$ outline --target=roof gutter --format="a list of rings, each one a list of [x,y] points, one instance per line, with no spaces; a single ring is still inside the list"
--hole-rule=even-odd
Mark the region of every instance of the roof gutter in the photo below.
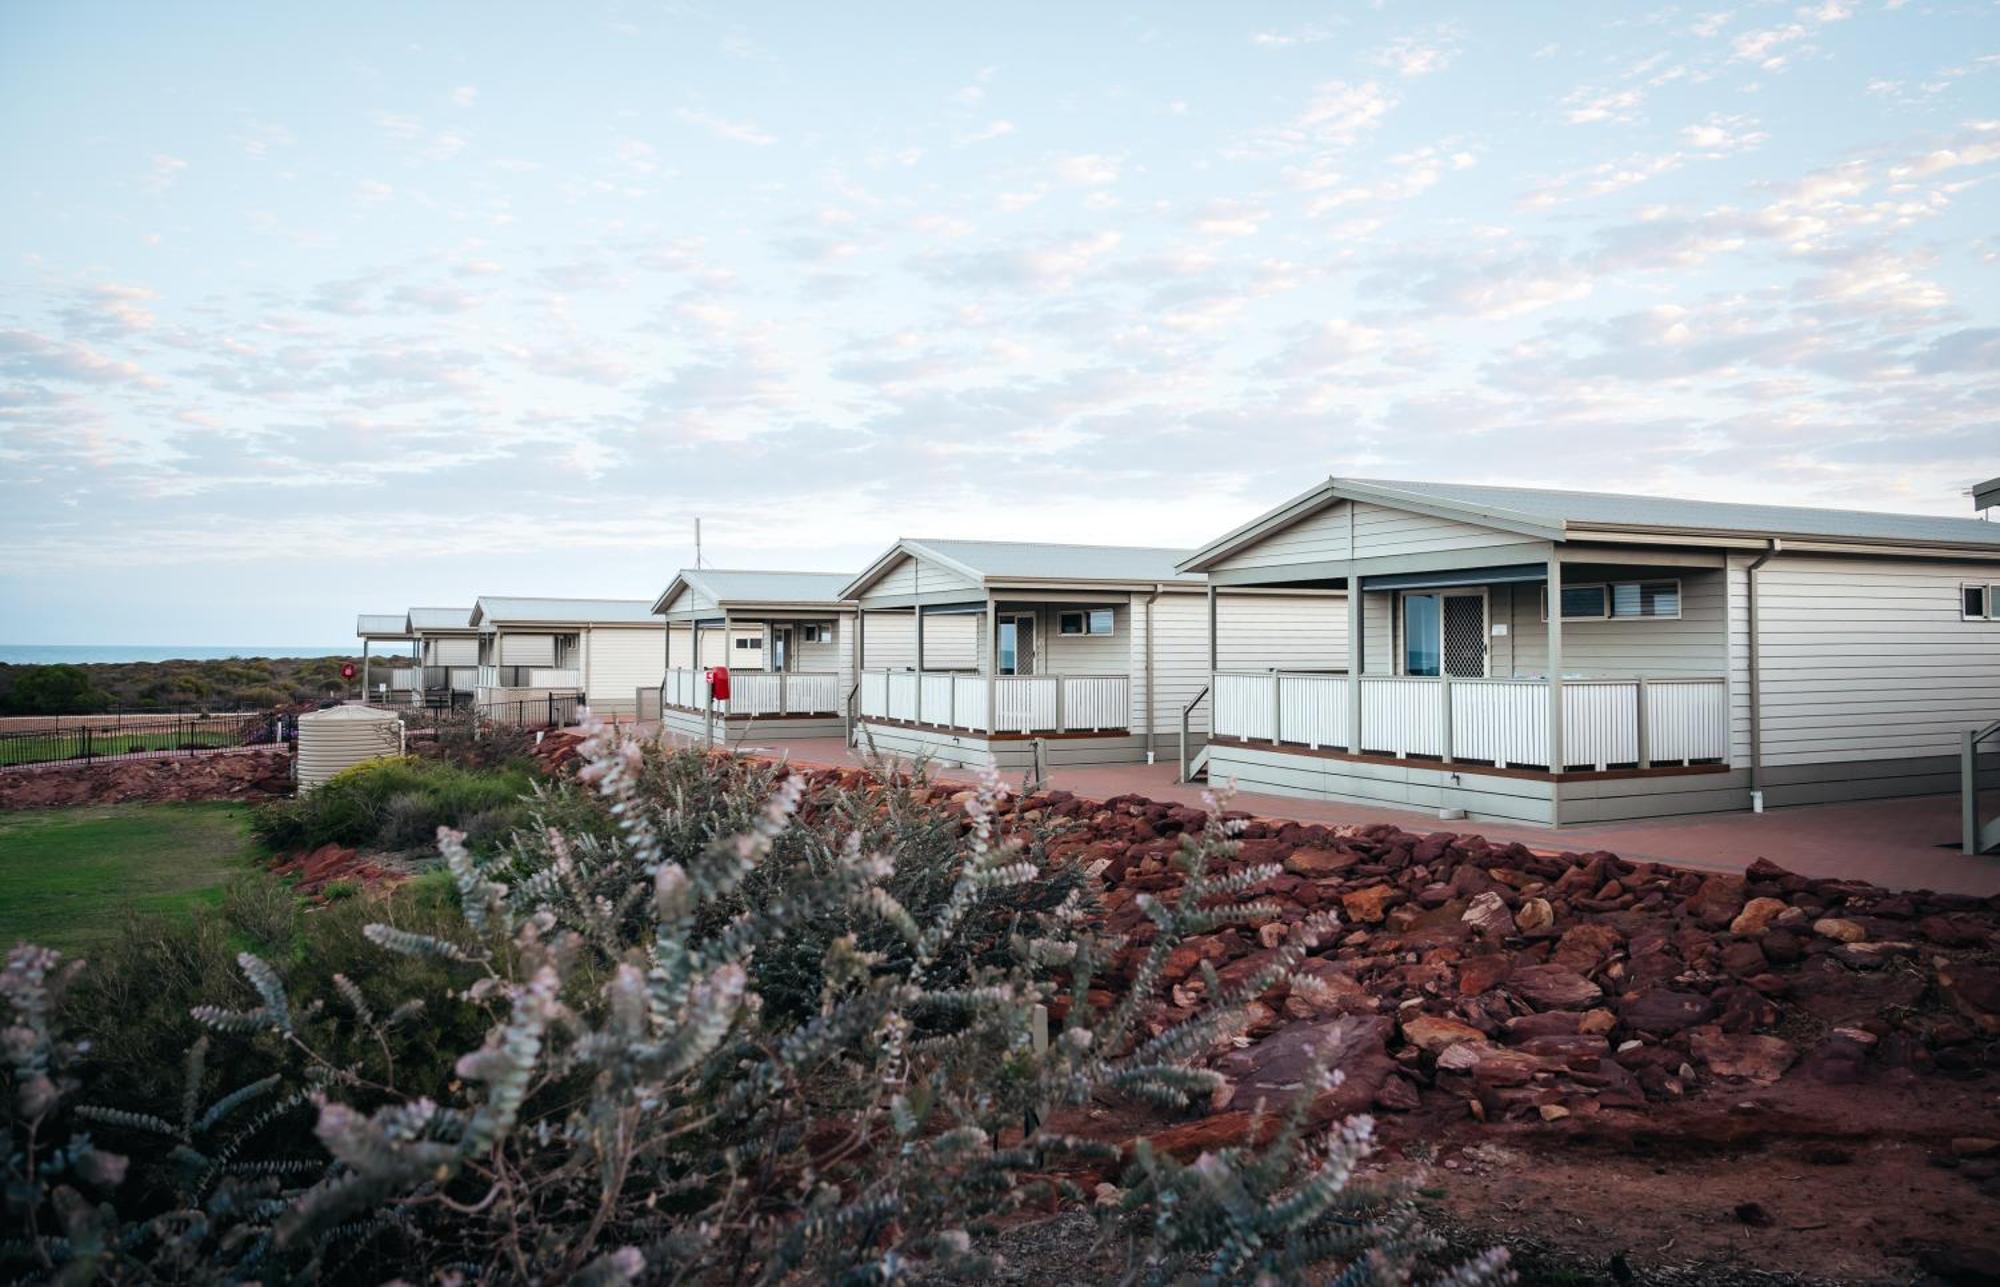
[[[1782,538],[1770,538],[1767,550],[1747,566],[1747,639],[1750,758],[1750,791],[1753,811],[1761,813],[1763,808],[1760,647],[1758,572],[1783,549]]]

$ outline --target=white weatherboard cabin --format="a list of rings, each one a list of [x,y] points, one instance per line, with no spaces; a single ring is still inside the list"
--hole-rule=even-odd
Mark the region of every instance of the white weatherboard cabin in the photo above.
[[[480,632],[472,622],[472,607],[412,607],[405,615],[407,628],[418,649],[418,662],[421,669],[421,698],[431,704],[445,705],[472,698],[478,685]]]
[[[666,621],[666,676],[661,688],[662,722],[679,733],[700,736],[707,726],[705,669],[726,665],[731,671],[731,697],[715,704],[716,735],[730,742],[752,733],[761,738],[841,737],[844,703],[854,683],[854,605],[840,596],[848,575],[835,573],[701,569],[680,569],[651,609]]]
[[[1212,604],[1202,577],[1175,569],[1186,550],[981,541],[902,539],[840,592],[857,603],[858,735],[880,751],[1017,770],[1032,764],[1038,740],[1045,751],[1043,765],[1146,761],[1177,746],[1183,711],[1200,695],[1209,671]],[[1344,665],[1344,614],[1338,593],[1319,588],[1276,592],[1254,588],[1228,594],[1221,654],[1250,664],[1246,644],[1279,663],[1301,668]],[[1199,707],[1190,731],[1197,745],[1207,734]]]
[[[376,614],[364,613],[357,616],[356,636],[363,641],[361,685],[365,697],[377,696],[372,664],[374,644],[383,643],[397,643],[410,644],[413,661],[416,655],[415,642],[405,614]],[[399,700],[407,698],[418,685],[422,670],[414,665],[410,667],[384,668],[384,678],[379,681],[384,694],[393,693]]]
[[[635,713],[640,689],[658,690],[664,669],[665,633],[645,600],[629,600],[480,596],[470,617],[479,633],[478,701],[481,705],[521,703],[578,696],[594,711],[610,715]]]
[[[2000,716],[2000,525],[1964,519],[1473,485],[1332,478],[1182,561],[1219,591],[1242,587],[1345,588],[1355,664],[1339,679],[1236,668],[1218,656],[1211,677],[1214,731],[1205,756],[1210,780],[1233,779],[1248,790],[1455,811],[1471,817],[1558,824],[1953,791],[1966,730]]]

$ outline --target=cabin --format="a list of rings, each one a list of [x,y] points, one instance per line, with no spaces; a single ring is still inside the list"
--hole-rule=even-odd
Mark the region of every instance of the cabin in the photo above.
[[[428,704],[441,706],[471,702],[478,686],[480,633],[472,621],[472,607],[412,607],[405,615],[406,627],[418,651],[418,664],[421,670],[420,687],[422,698]]]
[[[640,690],[658,690],[665,666],[665,633],[646,600],[480,596],[470,616],[479,636],[477,699],[480,706],[521,707],[545,702],[554,713],[543,722],[564,722],[578,699],[596,713],[615,716],[637,712]]]
[[[1249,666],[1253,653],[1303,671],[1344,665],[1345,616],[1340,592],[1319,587],[1280,591],[1251,587],[1217,597],[1201,575],[1177,569],[1187,550],[962,540],[902,539],[839,592],[856,603],[857,741],[878,751],[1011,770],[1050,765],[1152,761],[1186,741],[1196,747],[1207,737],[1206,707],[1200,702],[1214,655]]]
[[[406,613],[378,614],[363,613],[357,616],[356,637],[363,642],[361,677],[363,697],[409,701],[420,684],[421,668],[414,664],[408,667],[385,667],[378,689],[372,666],[375,644],[411,644],[413,663],[415,658],[414,636],[410,633]]]
[[[1195,770],[1253,791],[1421,808],[1445,815],[1554,825],[1954,791],[1965,731],[2000,715],[2000,525],[1969,519],[1494,486],[1332,477],[1179,562],[1217,589],[1343,589],[1353,663],[1338,677],[1211,660],[1212,736]]]
[[[854,604],[840,596],[848,574],[700,568],[679,570],[651,609],[666,623],[666,673],[660,696],[662,724],[680,733],[736,742],[751,734],[759,738],[842,737],[845,703],[854,682]],[[705,670],[724,665],[731,671],[730,696],[708,708]]]

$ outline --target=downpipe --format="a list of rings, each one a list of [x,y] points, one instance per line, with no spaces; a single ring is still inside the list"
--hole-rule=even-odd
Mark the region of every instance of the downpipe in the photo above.
[[[1146,763],[1150,766],[1156,764],[1155,661],[1155,633],[1154,606],[1163,591],[1157,584],[1145,602],[1146,647],[1145,652],[1145,709],[1146,713],[1145,750]]]
[[[1748,684],[1750,736],[1750,800],[1753,813],[1765,813],[1761,724],[1761,689],[1758,572],[1782,550],[1782,540],[1772,537],[1766,551],[1746,567]]]

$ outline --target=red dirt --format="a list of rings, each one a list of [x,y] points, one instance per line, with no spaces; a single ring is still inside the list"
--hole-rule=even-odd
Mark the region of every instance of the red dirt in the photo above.
[[[293,877],[297,891],[304,895],[318,897],[324,895],[327,887],[338,882],[349,882],[367,889],[390,889],[411,877],[408,872],[379,862],[347,847],[329,843],[303,854],[295,855],[271,867],[276,874]]]
[[[1275,863],[1283,872],[1244,895],[1274,902],[1275,916],[1186,942],[1170,959],[1157,1027],[1194,1012],[1208,990],[1200,966],[1213,966],[1224,985],[1248,975],[1314,913],[1339,915],[1299,968],[1324,986],[1274,985],[1251,1004],[1246,1028],[1209,1056],[1232,1086],[1216,1103],[1180,1118],[1111,1104],[1058,1115],[1052,1127],[1128,1145],[1139,1135],[1182,1157],[1242,1141],[1259,1100],[1280,1107],[1297,1092],[1311,1046],[1332,1050],[1344,1083],[1313,1100],[1314,1121],[1373,1112],[1391,1170],[1428,1162],[1446,1213],[1476,1241],[1514,1243],[1543,1266],[1674,1282],[1749,1280],[1749,1268],[1811,1279],[1974,1282],[2000,1269],[2000,898],[1893,892],[1860,882],[1806,879],[1761,861],[1733,877],[1621,860],[1610,854],[1547,854],[1448,832],[1419,837],[1388,825],[1334,827],[1241,818],[1240,856],[1223,866]],[[1050,830],[1049,855],[1103,863],[1107,926],[1130,944],[1091,999],[1108,1007],[1131,978],[1153,932],[1135,899],[1176,897],[1183,878],[1172,862],[1181,835],[1206,823],[1202,810],[1129,796],[1096,803],[1060,790],[1007,803],[1002,831]],[[797,768],[817,781],[866,788],[862,770]],[[935,786],[935,801],[969,798],[961,787]]]
[[[70,764],[0,769],[0,810],[65,807],[113,803],[224,800],[265,800],[291,794],[290,751],[284,748],[263,747],[185,755],[133,758],[85,766]]]

